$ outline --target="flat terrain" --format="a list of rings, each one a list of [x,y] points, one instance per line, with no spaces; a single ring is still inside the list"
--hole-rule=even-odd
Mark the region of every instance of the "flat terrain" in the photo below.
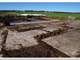
[[[60,16],[58,17],[62,16],[60,17],[68,16],[72,16],[79,17],[80,15],[80,13],[76,13],[64,12],[54,12],[42,11],[0,11],[1,14],[5,14],[3,13],[8,14],[44,14],[51,17],[56,16]]]
[[[31,19],[33,20],[28,21],[28,18],[25,19],[25,21],[24,21],[24,17],[20,16],[21,17],[13,16],[14,17],[13,19],[11,15],[9,16],[8,16],[3,20],[3,24],[5,22],[5,25],[2,26],[2,28],[0,28],[0,56],[3,57],[80,57],[80,36],[79,38],[80,34],[80,20],[78,20],[72,19],[75,17],[70,17],[70,19],[62,21],[60,19],[56,19],[49,17],[44,17],[45,18],[47,19],[42,19],[43,17],[32,17]],[[5,21],[10,22],[10,25],[8,25]],[[13,20],[14,19],[16,20]],[[19,20],[20,19],[22,20]],[[16,22],[13,22],[14,21]]]
[[[79,42],[80,38],[80,34],[79,29],[78,31],[80,25],[79,21],[73,21],[76,23],[70,24],[71,21],[67,23],[70,23],[66,26],[71,27],[72,27],[72,29],[65,27],[62,26],[63,22],[61,25],[61,22],[53,23],[55,22],[47,22],[43,24],[42,22],[42,25],[46,25],[47,26],[41,29],[37,29],[26,31],[23,32],[22,30],[21,32],[8,30],[8,33],[6,41],[3,45],[5,45],[1,51],[3,52],[2,55],[2,56],[7,57],[69,57],[67,56],[73,57],[73,56],[75,57],[80,55],[79,50],[80,52],[80,43],[79,45],[80,41]],[[1,41],[2,43],[2,38]]]

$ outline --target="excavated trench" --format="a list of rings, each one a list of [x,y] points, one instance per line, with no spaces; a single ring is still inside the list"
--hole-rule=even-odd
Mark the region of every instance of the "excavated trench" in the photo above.
[[[51,37],[51,36],[57,36],[57,35],[64,34],[65,32],[67,32],[67,29],[59,29],[51,32],[50,31],[43,30],[48,33],[42,33],[42,34],[37,35],[32,38],[35,38],[39,44],[38,45],[32,46],[31,47],[22,47],[20,49],[6,50],[5,46],[6,47],[6,40],[7,40],[7,36],[8,36],[8,30],[6,30],[1,33],[1,37],[2,37],[2,44],[1,45],[2,46],[0,54],[2,54],[2,57],[70,57],[65,54],[62,52],[50,46],[51,46],[44,42],[44,41],[41,40],[48,37]],[[10,25],[9,22],[13,22],[15,20],[15,21],[19,21],[20,20],[21,21],[21,20],[25,20],[26,21],[26,20],[29,21],[28,19],[29,17],[25,17],[25,19],[23,19],[24,17],[21,18],[22,17],[12,16],[10,17],[8,16],[9,18],[7,18],[7,20],[6,19],[4,20],[2,19],[2,22],[4,22],[4,24],[6,24],[6,27],[7,25]],[[31,28],[30,30],[35,30],[36,28],[34,29],[34,28]],[[12,17],[14,17],[14,19]],[[4,22],[6,20],[6,22]],[[26,30],[23,30],[26,31]],[[20,32],[20,30],[19,31]],[[6,16],[5,16],[6,17]],[[41,20],[42,20],[42,19]],[[7,22],[7,23],[6,22]],[[40,27],[39,27],[40,28]],[[37,28],[38,29],[38,28]],[[21,31],[22,32],[22,31]],[[20,46],[21,46],[21,45]]]
[[[48,33],[44,33],[33,37],[36,38],[38,40],[42,40],[43,39],[51,36],[55,36],[66,32],[68,30],[64,28],[65,29],[59,28],[56,30],[51,32],[47,31],[46,32]]]
[[[67,32],[67,29],[63,28],[65,29],[60,28],[59,29],[51,32],[47,31],[46,32],[48,33],[39,34],[41,35],[34,36],[35,40],[36,38],[38,42],[40,45],[45,45],[48,49],[50,52],[47,52],[50,54],[47,54],[51,57],[69,57],[69,56],[60,51],[55,48],[52,47],[43,41],[42,40],[42,39],[47,38],[52,36],[56,36],[64,33]]]
[[[59,35],[64,33],[68,30],[64,29],[57,29],[59,30],[54,30],[56,31],[49,32],[35,36],[34,37],[37,41],[39,44],[35,46],[27,47],[21,47],[20,49],[10,50],[6,50],[5,48],[6,44],[5,46],[6,40],[8,33],[7,32],[9,31],[5,32],[4,30],[3,34],[4,32],[3,36],[4,35],[3,39],[4,37],[2,44],[1,54],[3,54],[3,57],[70,57],[65,54],[52,47],[46,43],[42,41],[41,40],[48,37],[53,36]],[[5,35],[5,33],[6,33],[6,34]]]

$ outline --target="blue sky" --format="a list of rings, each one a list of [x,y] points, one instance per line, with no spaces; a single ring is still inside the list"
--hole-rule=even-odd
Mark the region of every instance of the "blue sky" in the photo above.
[[[70,12],[80,12],[80,2],[0,2],[0,10],[39,10],[52,11],[57,11]]]

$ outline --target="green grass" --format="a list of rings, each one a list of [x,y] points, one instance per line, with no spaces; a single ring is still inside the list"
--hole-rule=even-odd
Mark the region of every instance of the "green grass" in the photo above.
[[[22,14],[20,13],[29,14],[44,14],[51,17],[54,16],[72,16],[79,17],[80,15],[80,14],[76,13],[56,13],[46,12],[42,12],[36,11],[38,12],[34,11],[32,12],[17,12],[15,13]]]
[[[44,14],[50,17],[57,16],[61,17],[68,16],[72,16],[79,17],[80,15],[80,13],[57,13],[44,11],[5,11],[7,12],[2,11],[4,12],[0,11],[0,15],[1,13],[8,14]]]
[[[33,12],[16,12],[19,14],[23,14],[21,13],[26,14],[44,14],[51,17],[56,16],[62,16],[60,17],[68,16],[72,16],[79,17],[80,15],[80,14],[76,13],[57,13],[45,12],[38,12],[40,11],[36,12],[37,11]]]
[[[50,14],[49,12],[48,16],[62,16],[60,17],[68,16],[72,16],[79,17],[80,15],[80,14],[76,14],[66,13],[56,13]]]

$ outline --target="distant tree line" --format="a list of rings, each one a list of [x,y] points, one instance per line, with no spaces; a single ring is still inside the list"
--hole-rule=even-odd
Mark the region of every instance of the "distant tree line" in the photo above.
[[[75,14],[80,14],[80,12],[67,12],[55,11],[50,11],[38,10],[39,11],[33,10],[0,10],[0,13],[13,12],[42,12],[55,13],[62,13]]]

